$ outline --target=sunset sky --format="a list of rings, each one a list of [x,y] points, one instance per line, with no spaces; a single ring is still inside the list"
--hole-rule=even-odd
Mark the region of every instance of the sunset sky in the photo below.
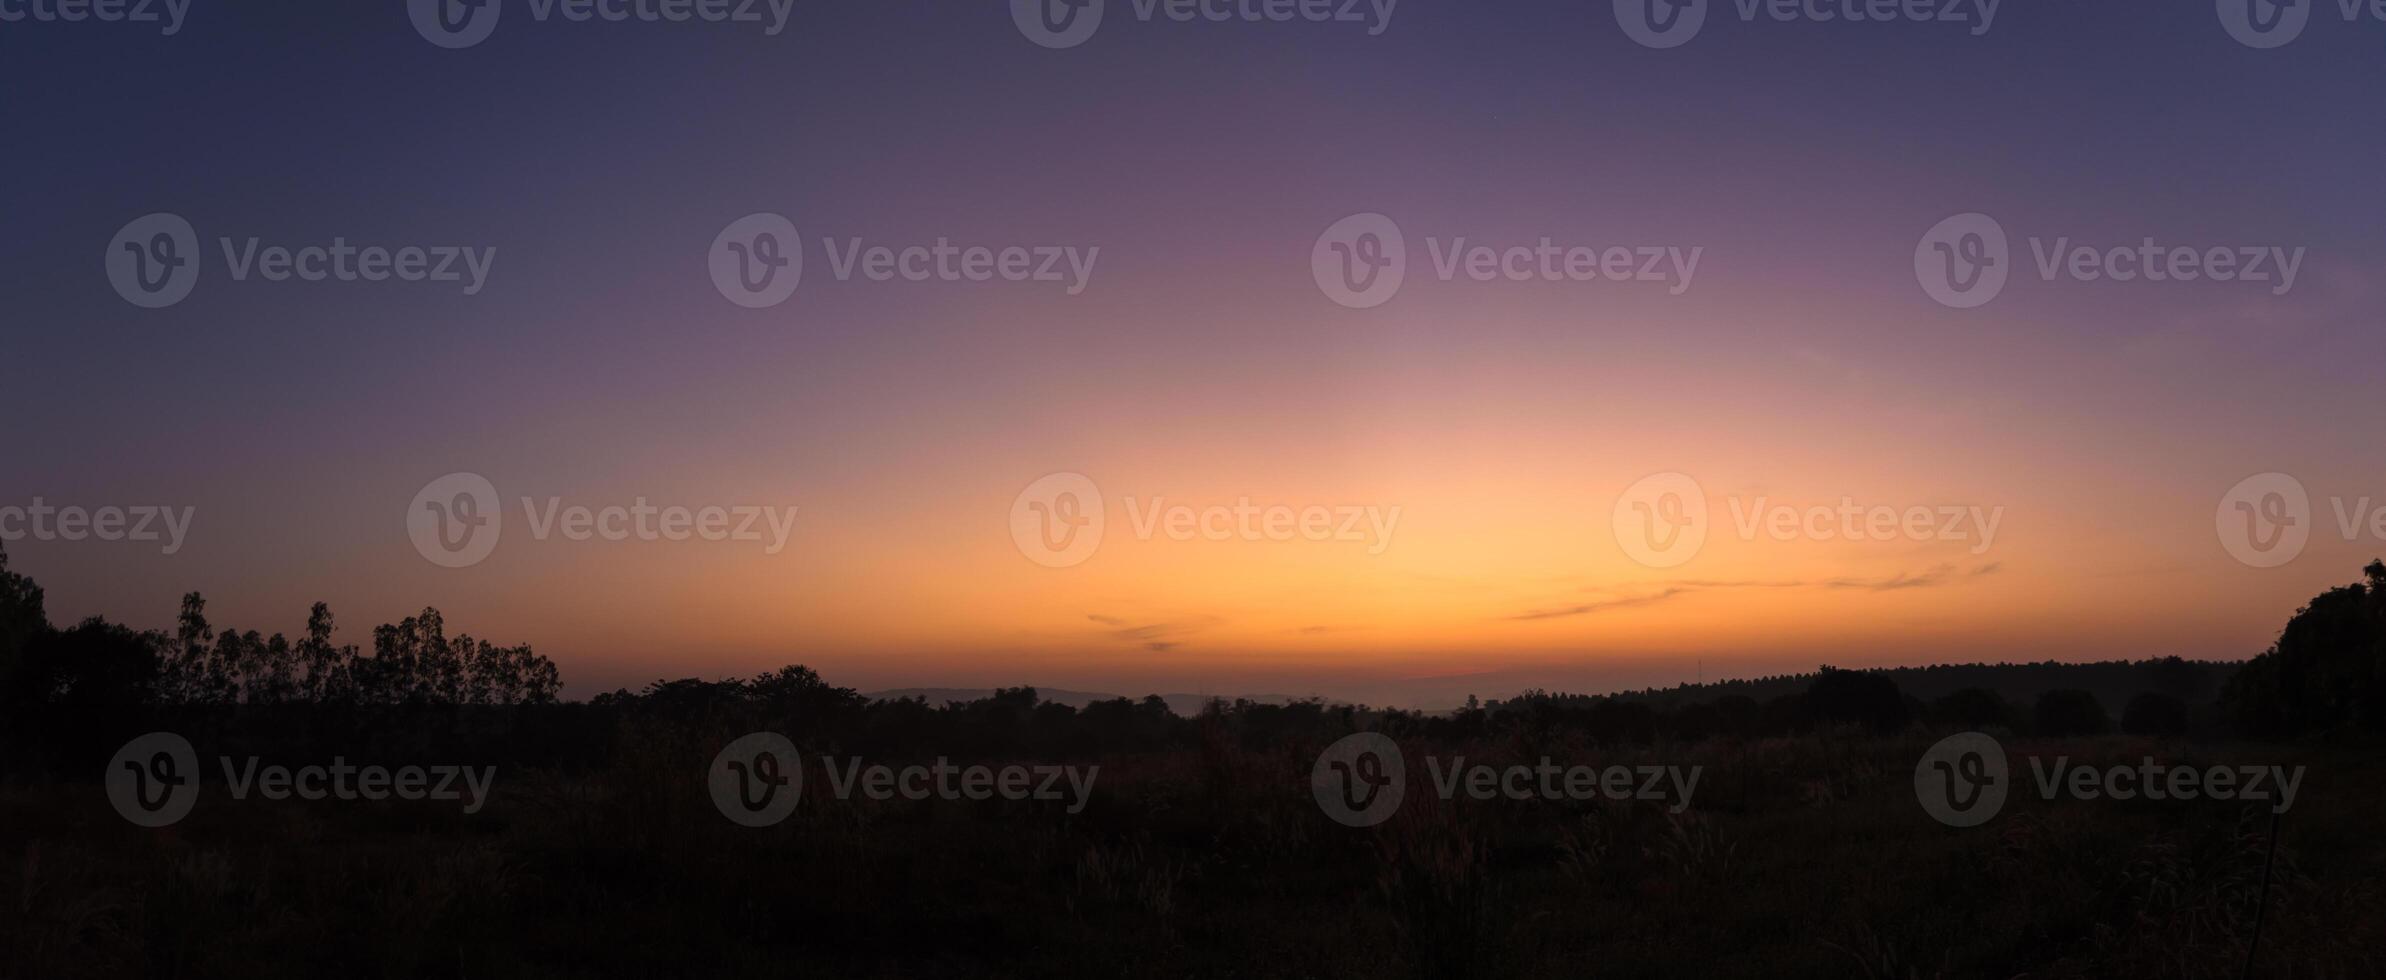
[[[1091,42],[1057,51],[1029,42],[998,3],[799,4],[778,36],[749,25],[537,22],[516,2],[486,44],[447,51],[410,28],[402,6],[195,3],[175,36],[124,24],[0,24],[7,181],[0,182],[0,505],[195,507],[188,543],[9,540],[11,564],[47,587],[50,616],[169,627],[181,593],[203,591],[216,626],[298,633],[312,601],[330,602],[348,643],[427,605],[460,631],[553,656],[575,698],[663,677],[744,675],[798,661],[859,689],[1030,684],[1090,691],[1309,694],[1426,705],[1538,686],[1586,691],[1842,666],[2258,654],[2300,601],[2357,575],[2386,539],[2341,533],[2334,507],[2386,507],[2378,386],[2386,371],[2386,192],[2368,161],[2385,147],[2386,24],[2320,13],[2293,46],[2264,52],[2233,41],[2207,5],[2008,4],[1985,35],[1936,24],[1750,23],[1719,3],[1694,42],[1660,51],[1629,39],[1607,3],[1402,1],[1386,26],[1141,21],[1119,0]],[[218,238],[496,248],[487,284],[232,281]],[[1701,249],[1690,285],[1439,280],[1427,241]],[[840,281],[823,239],[877,244],[1100,247],[1082,294],[1054,282]],[[2256,283],[2041,280],[2031,241],[2305,250],[2292,290]],[[796,507],[784,551],[745,542],[533,540],[522,498],[568,506]],[[1734,514],[1766,505],[1977,508],[2002,514],[1993,541],[1743,540]],[[1400,509],[1382,541],[1141,539],[1127,510],[1163,504]],[[743,309],[714,288],[706,251],[727,224],[759,211],[785,215],[803,236],[803,284],[780,306]],[[1988,213],[2011,235],[2012,282],[1978,309],[1942,306],[1916,281],[1916,243],[1946,217]],[[486,562],[451,570],[419,555],[406,526],[418,490],[451,472],[486,476],[503,498],[503,538]],[[204,271],[187,301],[145,310],[120,299],[102,265],[120,227],[160,211],[196,227]],[[1363,212],[1395,219],[1410,257],[1398,296],[1371,310],[1337,305],[1310,274],[1321,232]],[[2233,559],[2214,523],[2232,486],[2277,471],[2310,490],[2310,547],[2277,569]],[[1617,499],[1658,473],[1688,474],[1708,498],[1708,542],[1684,564],[1650,568],[1618,543]],[[1082,473],[1102,492],[1107,533],[1084,563],[1046,568],[1012,540],[1021,491],[1053,473]]]

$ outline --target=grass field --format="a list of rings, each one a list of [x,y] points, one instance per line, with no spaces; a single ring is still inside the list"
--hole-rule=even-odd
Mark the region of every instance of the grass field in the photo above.
[[[1369,829],[1329,821],[1308,792],[1316,742],[1250,745],[1216,731],[1189,748],[1080,760],[1101,767],[1090,805],[1074,816],[1050,801],[837,800],[813,770],[793,817],[760,830],[725,821],[706,793],[704,765],[724,736],[677,729],[625,737],[603,769],[502,771],[486,808],[469,816],[452,804],[235,800],[212,794],[178,825],[149,831],[120,820],[97,781],[17,782],[0,794],[1,948],[9,977],[635,976],[1714,977],[2227,977],[2243,970],[2269,852],[2271,808],[2254,802],[2039,799],[2026,759],[2308,766],[2294,806],[2281,817],[2257,976],[2379,976],[2386,762],[2370,747],[2190,743],[2115,736],[2062,740],[2011,739],[2013,799],[1985,826],[1954,830],[1917,804],[1913,767],[1937,735],[1825,735],[1615,747],[1513,734],[1449,745],[1404,739],[1410,790],[1396,817]],[[1702,768],[1693,804],[1438,799],[1422,759],[1429,755],[1492,762],[1650,763]]]

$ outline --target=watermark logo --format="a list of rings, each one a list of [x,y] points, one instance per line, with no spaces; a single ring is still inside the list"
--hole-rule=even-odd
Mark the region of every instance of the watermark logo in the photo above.
[[[1958,828],[1975,827],[1993,818],[2003,807],[2010,789],[2008,761],[1999,741],[1980,732],[1965,732],[1942,739],[1925,752],[1914,770],[1915,791],[1922,808],[1941,823]]]
[[[2250,48],[2265,50],[2283,46],[2299,38],[2308,25],[2315,0],[2216,0],[2216,11],[2223,27],[2232,38]],[[2364,5],[2363,0],[2338,0],[2347,21],[2357,20]],[[2386,4],[2368,3],[2380,18],[2386,18]]]
[[[525,7],[533,22],[543,24],[558,20],[571,23],[710,24],[739,24],[762,25],[764,36],[779,36],[787,26],[795,0],[526,0]],[[496,28],[502,0],[409,0],[409,17],[418,33],[431,44],[450,49],[470,48],[487,40]]]
[[[1175,542],[1257,542],[1366,543],[1369,557],[1382,555],[1389,547],[1403,511],[1399,505],[1300,505],[1262,502],[1244,494],[1231,502],[1187,503],[1156,495],[1121,497],[1130,532],[1139,541],[1163,539]],[[1067,567],[1084,562],[1101,545],[1108,510],[1091,480],[1078,473],[1060,473],[1043,477],[1014,499],[1009,520],[1015,545],[1030,559],[1049,567]]]
[[[1463,756],[1447,759],[1428,755],[1425,760],[1433,793],[1441,800],[1586,802],[1603,800],[1667,803],[1669,812],[1678,814],[1691,807],[1704,768],[1657,765],[1566,765],[1545,756],[1530,764],[1496,765],[1470,762]],[[1397,811],[1406,794],[1406,764],[1397,743],[1381,733],[1361,733],[1345,737],[1327,748],[1313,766],[1310,780],[1313,797],[1328,817],[1347,826],[1366,827],[1382,824]]]
[[[2302,554],[2310,539],[2314,514],[2309,494],[2301,481],[2284,473],[2265,473],[2246,478],[2224,495],[2215,515],[2215,529],[2225,550],[2239,562],[2260,569],[2276,568],[2292,562]]]
[[[2364,540],[2386,545],[2386,503],[2375,496],[2329,496],[2329,515],[2323,518],[2301,481],[2280,472],[2262,472],[2232,486],[2212,515],[2212,527],[2231,557],[2251,567],[2278,567],[2301,557],[2317,529],[2333,526],[2347,544]]]
[[[1427,756],[1426,765],[1439,798],[1454,801],[1462,794],[1479,802],[1497,799],[1584,802],[1600,800],[1668,803],[1668,812],[1678,814],[1690,808],[1704,768],[1661,765],[1612,766],[1564,765],[1544,755],[1536,763],[1499,766],[1481,763],[1469,766],[1464,756],[1450,760],[1446,767],[1439,757]]]
[[[187,816],[197,802],[199,770],[195,749],[186,739],[172,732],[152,732],[130,740],[109,761],[104,780],[108,797],[120,816],[139,827],[158,828],[173,825]]]
[[[2002,225],[1987,215],[1975,212],[1956,215],[1941,221],[1926,233],[1915,249],[1913,259],[1916,278],[1926,292],[1942,305],[1958,309],[1976,308],[1994,299],[2004,288],[2010,273],[2009,243]]]
[[[2284,813],[2294,803],[2307,767],[2171,765],[2146,755],[2135,764],[2100,766],[2077,764],[2067,755],[2048,760],[2030,756],[2031,785],[2043,800],[2188,801],[2266,801],[2275,813]],[[1923,754],[1915,769],[1916,795],[1924,811],[1949,827],[1970,828],[1989,822],[2002,810],[2014,786],[2007,756],[1997,739],[1980,732],[1965,732],[1942,739]]]
[[[1975,557],[1992,549],[2006,512],[2003,506],[1955,505],[1903,506],[1863,502],[1846,495],[1832,502],[1800,506],[1777,501],[1769,496],[1728,496],[1732,529],[1741,541],[1808,541],[1966,543]],[[1661,473],[1640,480],[1616,500],[1610,519],[1619,546],[1636,561],[1651,568],[1675,568],[1695,558],[1708,538],[1710,527],[1708,499],[1696,480],[1682,473]]]
[[[0,23],[76,23],[88,21],[106,23],[162,24],[160,36],[173,36],[179,33],[186,19],[191,0],[0,0]]]
[[[1695,479],[1676,471],[1647,476],[1631,486],[1616,500],[1611,515],[1611,526],[1619,546],[1636,561],[1651,568],[1673,568],[1693,560],[1702,549],[1708,533],[1709,509],[1703,489]]]
[[[763,544],[765,554],[778,555],[786,548],[799,507],[762,505],[712,506],[657,505],[641,495],[628,504],[593,506],[565,503],[561,497],[534,498],[520,497],[527,534],[536,542],[560,538],[576,542],[750,542]],[[458,472],[434,481],[418,492],[406,516],[409,535],[420,554],[441,567],[462,568],[481,563],[494,551],[501,533],[500,500],[492,483],[476,474]]]
[[[2224,28],[2231,37],[2247,47],[2266,50],[2284,46],[2302,35],[2315,12],[2322,8],[2318,0],[2216,0],[2217,14]],[[2334,0],[2333,7],[2347,25],[2366,20],[2376,23],[2386,23],[2386,0]]]
[[[1613,0],[1614,12],[1620,27],[1637,43],[1653,49],[1669,49],[1686,43],[1695,37],[1703,27],[1707,14],[1708,0]]]
[[[27,506],[0,506],[0,541],[36,540],[40,541],[163,542],[161,553],[170,556],[181,551],[195,516],[195,507],[145,506],[59,507],[38,496]]]
[[[1426,237],[1432,277],[1442,282],[1507,283],[1544,282],[1644,282],[1669,284],[1668,293],[1679,296],[1691,287],[1704,247],[1564,244],[1544,235],[1531,244],[1501,246],[1461,238]],[[1406,279],[1409,255],[1399,226],[1383,215],[1368,212],[1346,218],[1329,227],[1312,246],[1312,274],[1321,290],[1337,304],[1356,309],[1373,308],[1391,300]]]
[[[1134,20],[1148,24],[1160,19],[1176,23],[1326,23],[1363,25],[1369,38],[1385,33],[1399,0],[1128,0]],[[1011,0],[1013,24],[1031,42],[1049,49],[1071,48],[1089,41],[1102,22],[1106,0]]]
[[[426,560],[446,568],[467,568],[486,560],[498,545],[502,530],[501,504],[495,486],[485,477],[472,473],[453,473],[428,483],[414,498],[406,515],[407,531],[416,549]]]
[[[1969,553],[1978,556],[1992,549],[2006,509],[2001,506],[1956,505],[1900,507],[1882,504],[1865,504],[1845,495],[1835,503],[1801,507],[1778,503],[1763,495],[1751,499],[1736,496],[1729,498],[1735,530],[1743,542],[1767,538],[1775,542],[1816,541],[1886,542],[1899,540],[1921,542],[1970,543]]]
[[[801,239],[791,222],[781,215],[766,212],[750,214],[731,223],[716,238],[708,254],[711,277],[718,291],[733,303],[749,309],[768,308],[787,301],[800,283],[803,270],[803,252]]]
[[[1087,289],[1100,256],[1101,246],[1051,245],[962,245],[940,236],[932,244],[874,245],[859,237],[821,239],[831,275],[836,281],[983,283],[1062,283],[1068,296],[1078,296]],[[780,215],[759,212],[737,220],[716,237],[707,259],[715,286],[728,300],[748,308],[764,308],[784,302],[795,290],[803,273],[803,250],[793,225]]]
[[[1966,25],[1970,36],[1979,37],[1991,30],[2003,0],[1730,0],[1741,22],[1803,23],[1824,24],[1923,23]],[[1698,34],[1706,19],[1708,0],[1614,0],[1615,14],[1620,27],[1636,42],[1650,48],[1669,49],[1686,43]]]
[[[479,295],[494,266],[495,246],[356,246],[337,236],[329,244],[269,245],[256,236],[238,240],[228,235],[217,239],[229,278],[238,283],[256,279],[268,282],[461,282],[464,296]],[[199,277],[204,258],[195,231],[187,220],[173,213],[161,212],[141,217],[123,227],[110,242],[104,260],[107,277],[120,296],[133,305],[152,309],[173,306],[187,297]]]
[[[232,756],[219,757],[226,789],[233,800],[246,800],[253,795],[269,800],[352,800],[461,801],[465,814],[476,814],[488,803],[497,768],[448,765],[390,767],[349,764],[344,757],[334,757],[331,764],[296,767],[263,764],[253,755],[237,764]],[[174,732],[153,732],[128,741],[110,761],[104,780],[111,803],[128,822],[151,828],[169,826],[188,816],[200,793],[201,775],[197,755],[190,742]]]
[[[2068,756],[2057,756],[2050,765],[2035,757],[2031,757],[2032,779],[2042,798],[2052,800],[2064,795],[2077,800],[2172,800],[2189,801],[2202,798],[2220,801],[2258,800],[2268,802],[2274,813],[2284,813],[2294,802],[2307,767],[2251,766],[2177,766],[2142,757],[2137,765],[2088,766],[2074,764]]]
[[[188,296],[199,278],[200,251],[195,231],[188,221],[174,213],[160,212],[139,217],[121,228],[109,244],[104,263],[109,280],[121,298],[138,307],[153,309],[173,306]]]
[[[2308,249],[2302,246],[2264,245],[2195,246],[2161,242],[2147,235],[2137,243],[2106,246],[2079,243],[2068,237],[2029,237],[2031,271],[2042,281],[2180,283],[2199,281],[2268,284],[2270,294],[2281,297],[2293,289]],[[1932,299],[1952,308],[1971,309],[1988,303],[2004,290],[2012,271],[2013,257],[2003,226],[1985,214],[1969,213],[1944,219],[1923,236],[1913,253],[1916,278]]]
[[[1312,252],[1312,275],[1320,288],[1335,303],[1353,309],[1369,309],[1387,303],[1398,293],[1407,272],[1406,242],[1395,221],[1380,213],[1361,213],[1337,221],[1316,240]]]
[[[734,823],[757,828],[777,825],[793,813],[802,792],[801,759],[792,741],[775,732],[755,732],[736,739],[716,754],[708,770],[708,789],[717,809]]]
[[[989,801],[1065,801],[1067,814],[1079,814],[1089,805],[1100,767],[1044,765],[958,765],[941,756],[928,764],[899,767],[867,764],[861,758],[820,758],[827,785],[836,800]],[[796,809],[804,783],[801,759],[792,742],[775,732],[756,732],[737,739],[716,755],[708,769],[708,789],[717,809],[731,821],[747,827],[767,827],[784,821]]]
[[[1406,767],[1399,745],[1386,734],[1367,732],[1347,736],[1330,745],[1314,763],[1310,781],[1314,799],[1329,818],[1349,827],[1369,827],[1381,824],[1398,811],[1406,791]]]
[[[2282,567],[2303,555],[2322,518],[2303,482],[2284,473],[2262,473],[2243,480],[2224,495],[2215,513],[2215,529],[2225,550],[2242,564],[2263,569]],[[2329,497],[2329,520],[2347,543],[2368,539],[2386,543],[2386,503],[2372,496],[2347,497],[2335,494]]]
[[[414,27],[423,38],[442,48],[459,49],[473,47],[488,39],[495,30],[502,12],[500,0],[409,0],[409,17]]]
[[[1011,6],[1014,23],[1021,33],[1031,41],[1043,47],[1054,49],[1072,48],[1089,40],[1102,22],[1106,0],[1012,0]]]
[[[1016,547],[1029,559],[1049,568],[1067,568],[1083,563],[1099,548],[1106,528],[1106,510],[1100,490],[1090,478],[1072,471],[1047,475],[1030,484],[1015,499],[1010,512],[1010,529]]]

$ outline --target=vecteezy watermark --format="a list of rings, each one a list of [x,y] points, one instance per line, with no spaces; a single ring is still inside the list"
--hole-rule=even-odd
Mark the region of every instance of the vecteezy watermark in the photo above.
[[[2283,473],[2265,473],[2246,478],[2224,494],[2215,514],[2215,530],[2225,550],[2239,562],[2257,568],[2278,568],[2299,558],[2310,541],[2313,514],[2310,497],[2304,485],[2294,477]],[[2348,521],[2348,539],[2355,526]],[[2386,511],[2381,511],[2381,519],[2386,521]]]
[[[2284,295],[2294,287],[2307,248],[2274,245],[2200,246],[2161,243],[2149,235],[2137,243],[2105,246],[2074,243],[2068,236],[2049,239],[2030,237],[2034,271],[2042,281],[2115,282],[2236,282],[2269,284],[2271,295]],[[2012,256],[2005,230],[1993,217],[1975,212],[1947,217],[1925,233],[1912,253],[1917,281],[1934,300],[1950,308],[1967,309],[1981,306],[1996,298],[2010,281]]]
[[[1136,20],[1147,24],[1160,20],[1182,24],[1195,22],[1280,24],[1293,23],[1358,25],[1372,38],[1387,31],[1398,0],[1128,0]],[[1101,26],[1108,0],[1011,0],[1011,11],[1015,26],[1029,40],[1045,48],[1064,49],[1086,43]]]
[[[270,245],[253,236],[243,239],[219,238],[227,274],[234,282],[351,282],[458,283],[464,296],[478,295],[486,284],[495,258],[495,246],[352,245],[345,237],[333,237],[328,244]],[[142,308],[167,308],[185,299],[197,283],[204,257],[195,231],[188,221],[174,213],[160,212],[139,217],[121,228],[110,242],[104,260],[106,275],[120,297]]]
[[[707,769],[707,788],[718,810],[732,821],[747,827],[763,827],[777,824],[792,814],[801,795],[800,757],[792,741],[774,732],[755,732],[739,738],[718,752]]]
[[[1377,557],[1389,548],[1402,512],[1401,506],[1262,504],[1245,494],[1230,502],[1175,503],[1162,496],[1120,498],[1130,530],[1136,540],[1164,539],[1177,542],[1335,542],[1368,544],[1366,554]],[[1106,532],[1108,511],[1097,485],[1080,473],[1050,473],[1029,485],[1014,500],[1008,520],[1014,543],[1025,557],[1048,567],[1069,567],[1086,561],[1099,547]]]
[[[543,542],[557,537],[576,542],[762,542],[766,554],[779,555],[787,544],[798,508],[756,505],[657,506],[641,495],[629,503],[598,506],[566,505],[561,497],[520,498],[531,539]],[[405,516],[408,535],[423,558],[447,568],[469,567],[487,559],[497,546],[503,530],[500,498],[492,482],[476,473],[454,473],[432,481],[417,492]]]
[[[253,795],[269,800],[352,800],[461,801],[464,814],[476,814],[488,803],[497,768],[455,765],[407,766],[352,765],[336,755],[330,764],[298,767],[261,765],[257,756],[239,760],[220,756],[225,786],[234,800],[246,800]],[[173,825],[188,815],[200,795],[201,772],[196,752],[188,740],[173,732],[153,732],[128,741],[110,761],[103,780],[111,803],[125,819],[139,826],[155,828]]]
[[[2200,799],[2267,801],[2275,814],[2292,807],[2307,767],[2170,765],[2145,756],[2136,765],[2076,766],[2067,754],[2048,762],[2036,756],[2030,757],[2031,782],[2043,799],[2185,801]],[[1914,773],[1917,798],[1923,809],[1941,823],[1958,828],[1976,827],[1998,815],[2013,789],[2006,755],[1997,739],[1980,732],[1966,732],[1944,738],[1922,754]]]
[[[1618,497],[1611,511],[1611,526],[1620,547],[1637,562],[1652,568],[1672,568],[1689,562],[1704,548],[1710,517],[1707,499],[1698,481],[1684,474],[1670,472],[1651,475],[1638,481]]]
[[[195,515],[195,507],[146,506],[56,507],[37,495],[29,505],[0,505],[0,541],[12,542],[30,539],[39,541],[162,542],[161,554],[174,555],[182,549]]]
[[[0,0],[0,25],[29,22],[47,24],[52,23],[159,24],[161,37],[177,35],[184,23],[192,0]]]
[[[2224,494],[2215,513],[2215,529],[2226,552],[2245,565],[2264,569],[2284,566],[2302,556],[2319,521],[2310,493],[2298,478],[2274,471],[2246,478]],[[2338,494],[2330,497],[2330,524],[2347,543],[2368,540],[2386,544],[2386,501],[2367,495],[2349,498]]]
[[[1380,733],[1357,733],[1340,739],[1323,751],[1313,766],[1310,780],[1313,797],[1327,816],[1347,826],[1366,827],[1381,824],[1397,812],[1406,792],[1406,771],[1404,757],[1396,741]]]
[[[1066,814],[1079,814],[1088,805],[1100,768],[1054,765],[957,765],[940,756],[929,764],[898,767],[868,764],[858,757],[843,760],[825,756],[819,761],[832,794],[836,799],[980,801],[991,800],[1064,802]],[[794,812],[803,790],[802,757],[791,741],[776,732],[755,732],[737,739],[716,754],[707,769],[707,788],[717,809],[731,821],[747,827],[767,827],[781,822]]]
[[[1691,288],[1704,247],[1568,244],[1545,235],[1529,244],[1487,244],[1462,237],[1425,239],[1434,277],[1442,282],[1467,281],[1478,283],[1567,282],[1662,283],[1670,295],[1680,295]],[[1312,244],[1311,269],[1315,282],[1329,299],[1347,308],[1369,309],[1391,301],[1408,277],[1410,255],[1403,232],[1391,218],[1377,213],[1362,213],[1336,221]]]
[[[1061,283],[1069,296],[1079,296],[1089,286],[1101,246],[1051,245],[961,245],[941,236],[932,244],[884,245],[855,238],[822,238],[832,276],[841,283],[858,279],[875,282]],[[781,215],[766,212],[746,215],[720,231],[708,252],[708,269],[718,292],[735,304],[754,310],[783,304],[801,283],[804,267],[802,240],[792,223]]]
[[[1992,30],[2002,0],[1731,0],[1741,22],[1812,23],[1832,24],[1921,23],[1959,25],[1975,38]],[[1707,20],[1709,0],[1613,0],[1616,21],[1626,34],[1644,47],[1666,49],[1681,46],[1697,36]]]
[[[2010,789],[2007,759],[2000,743],[1992,737],[1975,731],[1950,736],[1933,745],[1918,762],[1913,775],[1918,801],[1931,816],[1945,824],[1959,828],[1976,826],[1994,817],[2003,807]]]
[[[126,820],[143,827],[165,827],[181,821],[196,804],[198,765],[195,751],[187,740],[172,732],[155,732],[133,738],[112,757],[104,774],[104,784],[112,805]]]
[[[1679,813],[1690,807],[1704,767],[1644,765],[1565,765],[1544,756],[1534,763],[1499,766],[1428,756],[1424,758],[1434,793],[1442,800],[1638,801],[1668,803],[1668,812]],[[1347,826],[1364,827],[1380,824],[1396,813],[1406,793],[1406,765],[1398,744],[1381,733],[1358,733],[1339,740],[1322,752],[1312,768],[1310,782],[1313,797],[1328,817]]]
[[[1969,543],[1969,553],[1980,556],[1994,546],[2005,508],[1973,505],[1893,505],[1861,502],[1847,495],[1832,502],[1797,506],[1761,496],[1727,498],[1732,526],[1740,540]],[[1674,568],[1695,558],[1708,538],[1711,522],[1708,497],[1694,477],[1669,471],[1642,478],[1617,498],[1611,512],[1611,526],[1619,546],[1636,561],[1651,568]]]
[[[533,21],[542,24],[557,21],[581,24],[596,22],[606,23],[744,25],[760,28],[765,36],[777,36],[785,31],[795,0],[521,0]],[[487,40],[494,32],[502,13],[502,0],[408,0],[409,17],[417,32],[431,44],[450,49],[470,48]]]
[[[2271,49],[2283,46],[2299,38],[2308,25],[2315,8],[2333,8],[2345,23],[2351,24],[2365,19],[2386,24],[2386,0],[2222,0],[2216,0],[2216,10],[2222,26],[2232,38],[2250,48]]]

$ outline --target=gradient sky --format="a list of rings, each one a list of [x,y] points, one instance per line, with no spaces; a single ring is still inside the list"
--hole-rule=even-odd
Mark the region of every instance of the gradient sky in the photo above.
[[[748,25],[535,23],[514,0],[492,39],[465,51],[425,43],[397,3],[236,5],[198,0],[175,37],[133,25],[0,23],[0,170],[0,503],[196,506],[188,546],[18,540],[9,555],[48,589],[52,616],[168,626],[180,593],[205,592],[216,625],[297,633],[311,601],[330,601],[349,642],[428,604],[458,630],[552,655],[575,697],[667,676],[743,674],[797,661],[859,688],[1019,684],[1123,692],[1312,693],[1420,703],[1540,686],[1590,690],[1836,665],[2257,654],[2295,606],[2386,548],[2334,532],[2329,499],[2386,501],[2377,394],[2382,368],[2386,25],[2320,14],[2291,47],[2259,52],[2230,40],[2208,4],[2007,4],[1985,37],[1949,25],[1744,23],[1720,4],[1695,42],[1663,52],[1632,43],[1606,3],[1402,1],[1381,37],[1350,24],[1140,23],[1120,0],[1089,44],[1055,52],[1025,41],[1000,3],[801,4],[779,37]],[[1935,222],[1969,210],[1996,216],[2026,269],[2029,239],[2306,248],[2300,281],[2283,297],[2251,284],[2015,281],[1985,308],[1946,309],[1916,285],[1911,254]],[[489,286],[229,282],[215,238],[474,245],[498,248]],[[1434,282],[1426,239],[1703,247],[1695,285]],[[836,281],[821,238],[1101,247],[1091,285]],[[522,496],[576,503],[798,506],[790,544],[531,541],[520,525]],[[1120,498],[1402,508],[1389,544],[1134,540]],[[2003,507],[1996,545],[1738,540],[1728,500]],[[427,481],[459,470],[488,476],[508,501],[508,537],[488,562],[458,571],[425,562],[406,537],[405,509]],[[2271,570],[2233,561],[2214,533],[2214,509],[2238,480],[2276,470],[2308,485],[2324,522],[2301,559]],[[1327,225],[1361,211],[1394,216],[1410,239],[1409,284],[1374,310],[1335,306],[1310,278],[1309,249]],[[723,225],[762,210],[786,214],[806,238],[805,283],[785,305],[748,311],[715,292],[704,259]],[[161,210],[197,225],[209,268],[188,301],[138,310],[110,289],[101,256],[125,222]],[[1637,479],[1691,473],[1713,500],[1714,540],[1684,567],[1649,569],[1618,548],[1610,508]],[[1042,568],[1011,544],[1008,512],[1023,487],[1052,472],[1086,473],[1106,494],[1112,533],[1084,565]]]

